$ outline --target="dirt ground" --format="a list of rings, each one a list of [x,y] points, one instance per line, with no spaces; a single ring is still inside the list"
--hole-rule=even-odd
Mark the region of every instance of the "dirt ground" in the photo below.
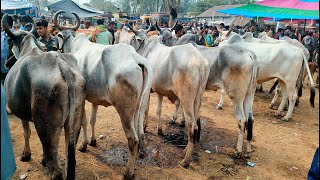
[[[177,165],[183,158],[182,154],[183,146],[176,146],[174,138],[182,137],[176,134],[184,134],[185,129],[176,125],[170,125],[166,122],[172,117],[175,106],[165,99],[163,105],[162,117],[164,137],[157,135],[156,126],[157,121],[156,114],[156,95],[152,94],[151,99],[149,123],[146,136],[147,152],[145,159],[139,160],[136,167],[136,179],[250,179],[284,179],[306,179],[314,153],[319,143],[319,92],[316,88],[315,108],[311,107],[309,103],[310,90],[305,88],[299,106],[294,109],[293,117],[290,122],[284,122],[274,115],[277,107],[271,110],[268,106],[272,98],[267,92],[271,84],[266,82],[265,91],[256,93],[254,107],[253,149],[252,158],[236,160],[232,155],[237,139],[238,127],[232,111],[232,105],[230,99],[226,96],[224,110],[215,110],[220,97],[220,90],[216,92],[209,91],[204,94],[201,110],[202,129],[201,140],[196,146],[191,165],[187,170]],[[76,179],[86,180],[101,179],[121,179],[125,168],[127,157],[127,141],[121,126],[119,116],[113,107],[99,107],[96,127],[97,147],[88,146],[88,151],[84,153],[77,151],[76,156],[77,163],[76,170]],[[30,162],[21,162],[19,159],[24,147],[24,142],[22,126],[20,120],[13,115],[9,115],[9,120],[17,165],[17,170],[13,178],[18,180],[21,174],[27,175],[27,179],[49,179],[48,172],[41,164],[42,152],[42,147],[33,125],[31,125],[32,132],[30,142],[32,156]],[[61,136],[59,153],[60,163],[65,166],[64,136]],[[87,117],[89,117],[91,109],[90,103],[86,102]],[[255,162],[255,167],[246,166],[246,161]],[[78,144],[78,148],[83,140],[82,132]],[[99,135],[106,136],[100,139]],[[211,154],[204,152],[210,150]]]

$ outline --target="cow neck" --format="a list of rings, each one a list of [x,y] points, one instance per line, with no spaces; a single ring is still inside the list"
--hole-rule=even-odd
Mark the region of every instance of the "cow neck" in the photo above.
[[[149,38],[144,40],[141,45],[139,49],[137,49],[137,52],[144,57],[148,57],[146,56],[154,49],[152,48],[156,48],[157,42],[158,44],[157,37],[151,37]]]
[[[26,36],[25,36],[20,45],[20,57],[26,56],[30,54],[35,55],[39,55],[43,53],[43,51],[40,47],[39,45],[36,41],[35,37],[32,35],[28,35]]]

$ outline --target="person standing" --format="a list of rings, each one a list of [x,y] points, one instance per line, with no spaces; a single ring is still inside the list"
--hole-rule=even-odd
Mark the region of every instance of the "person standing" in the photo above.
[[[44,44],[45,44],[46,50],[47,51],[57,51],[59,46],[59,43],[57,37],[51,35],[48,30],[48,21],[44,20],[40,20],[40,21],[36,23],[37,27],[37,31],[40,36],[38,40],[40,42]]]
[[[88,37],[88,38],[91,42],[95,42],[101,44],[107,45],[112,44],[112,40],[110,43],[110,33],[106,28],[104,24],[104,20],[103,19],[99,19],[97,22],[98,25],[94,31]]]
[[[109,31],[112,36],[109,38],[112,38],[111,44],[114,44],[115,39],[114,35],[115,31],[115,25],[116,25],[114,21],[110,21],[108,24],[108,26],[107,30]]]
[[[5,63],[7,59],[8,53],[8,45],[7,36],[5,32],[1,29],[1,84],[3,85],[7,74],[9,70],[9,69],[5,67]]]
[[[302,44],[306,47],[304,48],[308,49],[310,56],[308,62],[311,62],[313,58],[313,51],[315,50],[316,42],[315,43],[313,36],[312,38],[313,33],[312,32],[308,32],[308,33],[302,40]]]

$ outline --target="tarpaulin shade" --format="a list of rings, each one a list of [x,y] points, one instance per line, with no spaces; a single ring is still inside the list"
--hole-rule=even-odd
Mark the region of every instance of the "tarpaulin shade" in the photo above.
[[[53,11],[56,12],[60,10],[62,10],[66,12],[67,13],[61,14],[65,17],[71,18],[75,16],[70,13],[76,13],[80,18],[91,17],[100,15],[104,14],[103,12],[86,6],[82,5],[76,3],[71,0],[63,0],[56,3],[52,4],[48,6],[48,9]]]
[[[235,8],[228,9],[222,10],[218,10],[219,12],[234,15],[240,15],[250,17],[266,17],[284,19],[319,19],[319,2],[302,2],[298,0],[284,0],[286,1],[278,0],[265,0],[265,1],[254,3],[256,4],[250,4]],[[316,7],[307,5],[309,4],[313,4],[313,5],[317,4]],[[276,7],[271,7],[271,5],[279,5]],[[287,4],[287,2],[291,2],[293,4]],[[284,8],[284,7],[288,7],[289,8]],[[263,5],[260,4],[265,4]],[[269,5],[267,6],[264,5]]]
[[[27,2],[11,1],[1,1],[1,10],[8,10],[23,9],[31,9],[33,8],[33,4],[31,2]]]
[[[319,10],[319,1],[313,0],[312,2],[312,0],[305,2],[304,2],[300,0],[267,0],[255,3],[264,6],[274,7],[283,8],[288,8],[306,10]]]

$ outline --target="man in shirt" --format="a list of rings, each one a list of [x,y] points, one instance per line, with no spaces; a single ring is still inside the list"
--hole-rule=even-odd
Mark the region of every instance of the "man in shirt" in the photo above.
[[[176,28],[174,29],[175,31],[173,37],[177,38],[177,39],[181,37],[183,34],[183,26],[181,24],[177,24]]]
[[[111,35],[112,40],[112,44],[114,44],[115,38],[114,39],[115,27],[115,22],[114,21],[110,21],[108,24],[108,28],[107,29],[110,33],[112,36]]]
[[[8,43],[8,37],[6,33],[2,28],[1,30],[1,84],[3,84],[7,74],[9,70],[6,66],[5,68],[5,63],[8,57],[9,52]],[[7,20],[9,28],[12,29],[13,22],[13,18],[10,16],[8,16]],[[4,14],[1,14],[1,18],[3,15]]]
[[[106,28],[104,24],[104,20],[103,19],[99,19],[97,22],[98,25],[94,31],[94,32],[89,35],[88,38],[90,41],[95,42],[101,44],[107,45],[112,44],[112,42],[110,38],[110,34],[111,34]]]
[[[49,31],[48,30],[48,21],[44,20],[40,20],[40,21],[36,23],[37,27],[37,31],[40,37],[39,37],[38,41],[39,41],[44,44],[46,48],[45,50],[48,51],[57,51],[59,46],[58,40],[57,37],[50,35]]]

